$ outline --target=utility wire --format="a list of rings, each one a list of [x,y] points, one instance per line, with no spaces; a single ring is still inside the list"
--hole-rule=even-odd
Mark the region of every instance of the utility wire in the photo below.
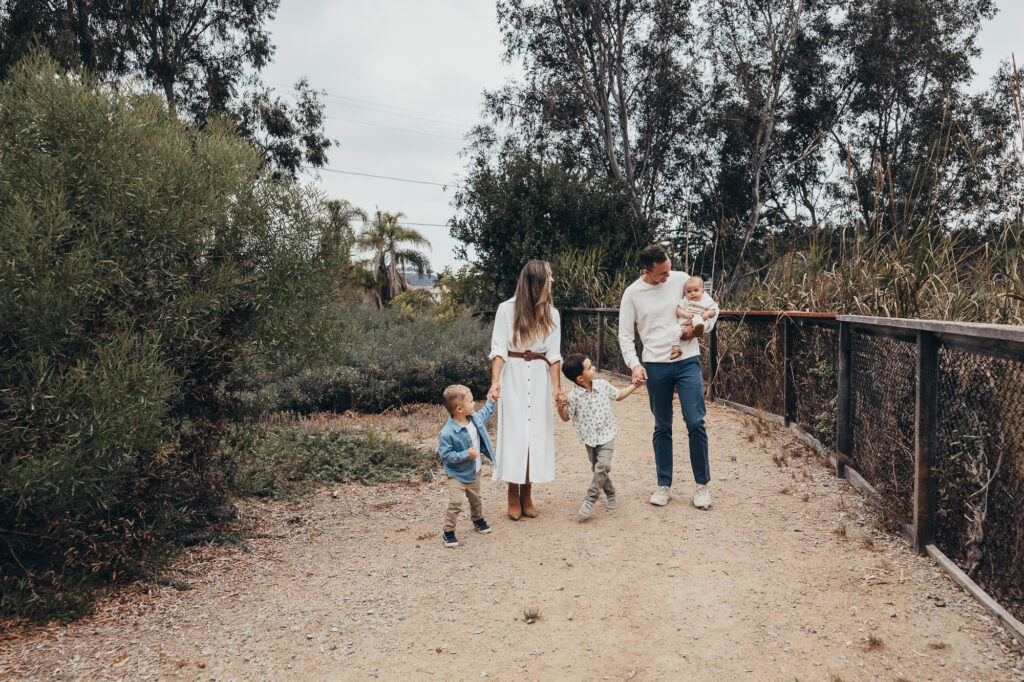
[[[425,181],[373,174],[335,169],[328,168],[324,167],[318,168],[310,166],[302,166],[305,170],[320,171],[350,175],[403,182],[417,184],[430,185],[444,187],[458,187],[460,186],[457,182],[444,183]]]
[[[458,126],[464,128],[478,123],[478,121],[442,114],[433,113],[420,110],[381,103],[363,99],[331,94],[323,90],[319,90],[326,98],[337,100],[336,104],[361,109],[398,116],[405,116],[413,118],[417,118],[439,124]],[[283,84],[267,83],[279,91],[286,90]],[[362,104],[354,104],[340,100],[348,100]],[[445,121],[436,119],[450,119]],[[291,92],[286,93],[295,96]],[[395,111],[386,111],[390,109]]]
[[[345,121],[369,126],[404,132],[409,133],[435,137],[443,139],[462,141],[462,138],[458,137],[405,128],[390,126],[337,116],[327,116],[328,119]]]

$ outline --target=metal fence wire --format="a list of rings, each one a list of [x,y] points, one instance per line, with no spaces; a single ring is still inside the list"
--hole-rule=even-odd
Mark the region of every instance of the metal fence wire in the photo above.
[[[782,327],[775,318],[749,317],[723,317],[717,324],[715,329],[718,339],[718,363],[716,376],[714,380],[714,396],[731,402],[756,408],[773,414],[784,414],[783,369],[783,348]]]
[[[888,509],[907,524],[913,519],[912,500],[914,488],[916,365],[916,344],[900,340],[855,332],[852,336],[851,391],[853,446],[850,456],[854,467],[874,488]]]
[[[777,415],[815,438],[872,487],[879,503],[911,538],[919,551],[931,542],[1019,619],[1024,619],[1024,337],[1019,328],[843,316],[723,311],[712,336],[702,340],[702,363],[709,396]],[[618,346],[618,317],[615,309],[563,311],[563,353],[584,352],[605,371],[628,374]],[[920,437],[928,444],[930,468],[917,462]],[[922,499],[914,484],[929,489]]]
[[[790,371],[793,398],[792,418],[827,448],[835,449],[836,436],[837,394],[837,355],[838,333],[835,325],[825,326],[797,320],[791,327],[792,333]]]
[[[1024,617],[1024,405],[1024,362],[983,356],[952,349],[939,348],[939,370],[937,450],[934,463],[937,482],[936,537],[938,547],[1018,618]]]

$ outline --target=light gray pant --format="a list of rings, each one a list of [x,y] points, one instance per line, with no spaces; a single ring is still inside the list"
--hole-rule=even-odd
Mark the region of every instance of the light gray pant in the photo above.
[[[592,503],[597,501],[603,489],[607,497],[615,494],[615,490],[609,476],[613,451],[614,440],[593,447],[585,445],[588,456],[592,465],[593,477],[586,494],[585,499]]]

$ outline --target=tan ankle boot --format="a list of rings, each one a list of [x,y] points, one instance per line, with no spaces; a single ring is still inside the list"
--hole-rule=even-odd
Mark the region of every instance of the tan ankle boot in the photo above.
[[[521,507],[523,516],[530,518],[535,518],[537,515],[537,511],[532,501],[531,492],[532,484],[526,483],[521,486]]]
[[[520,484],[508,483],[508,514],[512,520],[519,520],[522,512],[520,497]]]

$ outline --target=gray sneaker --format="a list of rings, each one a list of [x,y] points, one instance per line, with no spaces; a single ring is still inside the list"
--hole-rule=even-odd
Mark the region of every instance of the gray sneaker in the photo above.
[[[649,500],[652,505],[659,506],[665,506],[671,498],[671,490],[669,486],[659,486]]]
[[[616,495],[615,493],[606,495],[606,500],[605,504],[607,509],[616,509],[618,506]]]
[[[579,512],[580,515],[588,518],[592,516],[593,507],[593,503],[589,500],[585,499],[581,505]]]

